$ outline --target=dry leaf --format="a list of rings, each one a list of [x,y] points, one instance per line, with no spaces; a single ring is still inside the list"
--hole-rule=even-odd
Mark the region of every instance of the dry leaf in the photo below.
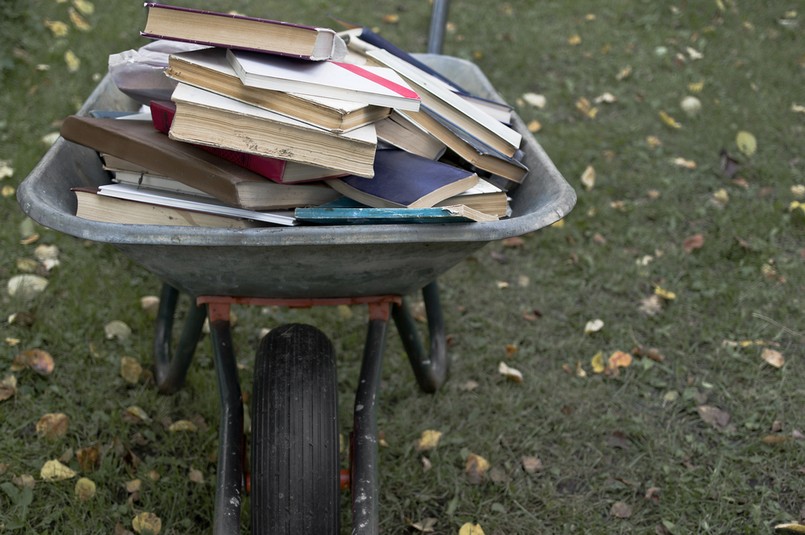
[[[399,14],[393,13],[391,14],[387,14],[382,17],[382,21],[387,24],[396,24],[398,23],[400,18]]]
[[[466,523],[461,526],[458,535],[485,535],[483,530],[479,524],[470,523]]]
[[[658,314],[662,311],[663,302],[661,298],[657,294],[653,294],[642,299],[638,308],[640,312],[641,312],[649,316],[654,316]]]
[[[109,340],[114,339],[121,341],[129,338],[132,332],[131,328],[124,322],[120,320],[113,320],[105,325],[104,328],[105,337]]]
[[[772,349],[768,348],[764,348],[761,353],[762,359],[770,365],[776,368],[780,368],[784,365],[785,361],[784,356],[779,351]]]
[[[695,250],[701,249],[704,244],[704,236],[701,234],[696,234],[686,238],[683,243],[683,248],[686,253],[691,253]]]
[[[51,355],[45,350],[34,348],[18,354],[14,359],[11,366],[11,371],[20,371],[27,368],[32,370],[40,375],[50,375],[53,371],[55,367],[55,363]]]
[[[534,456],[523,456],[521,459],[521,463],[525,471],[530,474],[533,474],[542,470],[543,466],[542,461],[538,457]]]
[[[69,426],[69,419],[67,415],[62,413],[49,413],[42,416],[36,423],[36,433],[41,437],[50,440],[56,440],[64,437],[67,433]]]
[[[688,84],[688,90],[693,93],[701,93],[704,87],[704,81],[701,81],[697,82],[693,82]]]
[[[674,292],[671,291],[658,286],[656,286],[654,290],[654,294],[663,299],[668,301],[675,300],[677,296]]]
[[[596,171],[592,165],[588,165],[584,171],[581,176],[581,182],[585,189],[589,191],[595,186],[596,176]]]
[[[142,489],[142,482],[139,478],[125,482],[125,488],[128,494],[132,494],[138,492]]]
[[[570,36],[567,41],[569,45],[574,46],[580,45],[582,41],[581,36],[577,34],[573,34],[575,35]]]
[[[801,184],[791,185],[790,191],[792,195],[795,199],[805,199],[805,185]]]
[[[42,467],[40,473],[41,480],[50,481],[55,481],[69,479],[74,477],[77,475],[75,471],[66,466],[59,461],[54,459],[46,462]]]
[[[198,428],[194,423],[188,420],[178,420],[170,425],[168,429],[171,432],[196,432]]]
[[[67,66],[69,72],[75,72],[79,69],[81,64],[80,60],[72,50],[67,50],[64,55],[64,59]]]
[[[597,352],[591,359],[591,363],[592,369],[594,373],[599,374],[603,373],[606,369],[606,364],[604,358],[603,352]]]
[[[625,79],[629,78],[632,73],[632,67],[627,65],[627,66],[622,67],[616,75],[616,79],[619,81],[625,80]]]
[[[485,478],[486,474],[490,467],[489,462],[484,458],[471,452],[467,457],[465,465],[465,472],[471,483],[478,484]]]
[[[411,527],[421,532],[426,533],[432,533],[435,531],[434,527],[437,522],[436,518],[430,517],[418,522],[411,524]]]
[[[23,474],[18,476],[12,477],[12,483],[17,486],[21,488],[27,488],[34,489],[36,482],[34,477],[28,474]]]
[[[507,358],[511,358],[514,357],[518,350],[518,346],[515,344],[509,343],[511,344],[506,344],[504,347],[505,353]]]
[[[633,358],[631,354],[618,350],[611,354],[608,360],[608,367],[612,369],[629,367],[633,363]]]
[[[604,326],[604,322],[600,319],[595,319],[587,322],[584,328],[584,334],[590,334],[598,332],[602,330]]]
[[[76,451],[76,456],[80,469],[84,472],[91,472],[98,468],[100,464],[100,450],[98,446],[90,446],[88,447],[82,448]]]
[[[192,482],[198,484],[204,484],[204,477],[203,473],[199,470],[194,468],[191,468],[188,474],[188,479]]]
[[[142,367],[138,360],[134,358],[126,356],[122,356],[120,362],[120,376],[127,382],[131,384],[137,384],[139,381],[142,374]]]
[[[727,190],[723,188],[721,188],[712,194],[712,202],[717,206],[722,208],[728,204],[729,200],[729,194]]]
[[[775,533],[779,533],[781,534],[788,535],[805,534],[805,525],[797,523],[786,523],[780,524],[774,526]]]
[[[587,373],[584,369],[580,361],[577,361],[575,375],[580,378],[585,378],[587,377]]]
[[[528,104],[536,108],[541,109],[545,107],[547,100],[545,96],[540,94],[532,93],[526,93],[522,95],[522,99]]]
[[[610,511],[610,515],[617,518],[626,519],[632,517],[632,507],[624,502],[620,501],[613,504]]]
[[[730,418],[730,414],[716,407],[707,405],[701,405],[697,407],[697,411],[704,422],[719,429],[724,429],[729,424]]]
[[[696,50],[691,47],[686,47],[686,50],[691,60],[698,60],[703,58],[703,54],[700,52]]]
[[[157,296],[149,295],[141,297],[140,304],[142,309],[149,314],[155,315],[158,311],[160,302],[160,298]]]
[[[771,434],[763,437],[761,440],[764,444],[771,445],[778,445],[786,443],[790,437],[780,434]]]
[[[436,430],[429,429],[423,431],[416,443],[416,451],[427,451],[435,449],[438,445],[443,432]]]
[[[674,119],[674,118],[664,111],[660,111],[658,115],[663,123],[667,126],[674,129],[679,129],[683,126]]]
[[[578,110],[588,118],[593,120],[597,116],[598,108],[592,105],[588,99],[584,97],[580,97],[576,102],[576,109]]]
[[[534,119],[529,122],[527,126],[529,132],[534,133],[541,131],[542,127],[542,125],[538,120]]]
[[[756,152],[757,146],[756,138],[750,132],[744,131],[739,131],[736,137],[736,143],[740,151],[747,156],[752,156]]]
[[[73,6],[81,13],[88,16],[94,14],[94,5],[88,0],[72,0]]]
[[[71,7],[68,11],[69,16],[71,21],[76,28],[81,31],[87,31],[91,30],[91,25],[87,21],[78,11]]]
[[[432,467],[432,463],[427,457],[423,456],[421,458],[421,462],[423,467],[423,471],[428,471],[433,468]]]
[[[617,97],[613,95],[613,94],[609,92],[605,92],[594,99],[594,103],[602,103],[609,104],[617,102]]]
[[[22,274],[10,278],[7,284],[7,288],[8,294],[12,297],[18,298],[26,301],[35,298],[45,290],[48,284],[48,280],[41,276],[30,274]]]
[[[662,146],[662,142],[658,137],[653,135],[650,135],[646,137],[646,142],[649,146],[651,148],[658,148],[656,147]]]
[[[522,373],[518,370],[510,367],[501,361],[498,369],[499,373],[504,376],[509,380],[516,383],[523,383],[523,377]]]
[[[17,388],[17,378],[13,375],[6,375],[0,382],[0,401],[4,401],[12,397],[16,394]]]
[[[91,480],[85,477],[83,477],[77,480],[74,490],[74,493],[79,500],[83,502],[90,500],[96,495],[96,484]]]
[[[151,419],[148,415],[143,409],[138,406],[130,406],[124,411],[123,415],[123,419],[131,423],[147,423],[151,421]]]
[[[161,520],[158,516],[153,513],[147,512],[141,512],[132,521],[132,527],[137,534],[144,535],[157,535],[160,533],[162,525]]]
[[[676,157],[673,161],[673,165],[687,169],[692,170],[697,168],[697,165],[695,161],[686,159],[681,157]]]
[[[659,487],[648,487],[645,493],[644,498],[655,503],[659,503],[661,490]]]

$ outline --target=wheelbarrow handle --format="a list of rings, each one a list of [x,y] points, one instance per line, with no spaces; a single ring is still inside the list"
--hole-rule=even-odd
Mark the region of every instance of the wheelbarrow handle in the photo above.
[[[421,390],[427,393],[435,393],[447,379],[449,368],[449,359],[447,353],[444,321],[439,296],[438,283],[434,281],[425,286],[422,290],[426,313],[430,343],[430,352],[426,354],[416,323],[410,311],[410,306],[407,298],[403,298],[401,304],[392,306],[392,315],[415,375],[417,381]]]

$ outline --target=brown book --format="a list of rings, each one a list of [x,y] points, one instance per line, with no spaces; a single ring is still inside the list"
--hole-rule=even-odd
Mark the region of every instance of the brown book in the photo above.
[[[252,87],[244,85],[226,58],[226,51],[221,48],[208,48],[169,55],[166,75],[175,80],[216,93],[262,108],[273,111],[334,132],[345,132],[376,121],[390,115],[390,108],[336,99],[303,95]]]
[[[126,120],[95,118],[73,115],[64,120],[60,134],[67,140],[92,148],[101,153],[111,155],[142,167],[153,173],[171,178],[202,191],[231,206],[256,210],[270,210],[322,204],[336,198],[337,194],[322,183],[312,183],[288,185],[276,183],[193,145],[170,139],[166,134],[156,131],[149,121]]]

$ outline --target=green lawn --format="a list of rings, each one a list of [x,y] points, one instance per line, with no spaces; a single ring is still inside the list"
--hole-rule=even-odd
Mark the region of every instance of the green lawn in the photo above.
[[[475,61],[526,122],[539,121],[536,138],[580,196],[575,209],[563,223],[510,242],[492,243],[440,279],[453,363],[450,382],[434,396],[418,392],[396,333],[388,335],[380,403],[381,532],[417,534],[416,524],[435,518],[434,533],[456,534],[464,523],[477,522],[486,534],[583,533],[772,533],[774,525],[805,520],[805,217],[790,206],[805,201],[805,5],[796,1],[703,0],[511,1],[500,4],[452,1],[443,53]],[[0,5],[0,161],[3,227],[0,266],[2,283],[31,270],[50,281],[45,291],[28,302],[1,292],[0,380],[16,377],[16,394],[0,403],[0,531],[27,533],[125,533],[138,513],[154,512],[166,534],[208,533],[212,513],[217,445],[218,406],[210,342],[204,338],[184,389],[174,396],[160,396],[149,379],[153,319],[140,305],[140,298],[159,293],[160,282],[110,247],[60,234],[25,221],[13,192],[48,148],[45,139],[80,105],[105,72],[108,55],[146,44],[138,34],[144,19],[141,1],[9,1]],[[234,334],[243,388],[248,394],[259,330],[293,320],[314,323],[332,337],[338,356],[342,433],[348,434],[365,330],[365,309],[305,310],[238,308]],[[366,25],[410,51],[425,51],[430,9],[428,2],[257,2],[205,1],[204,7],[324,26],[336,25],[330,17]],[[18,354],[39,347],[54,358],[55,370],[46,376],[11,365]],[[51,440],[40,436],[36,423],[48,413],[64,413],[70,421],[65,435]],[[65,481],[42,481],[41,468],[56,458],[78,474]],[[619,350],[634,356],[629,366],[596,373],[595,365]],[[48,271],[34,256],[38,245],[57,245],[60,264]],[[145,370],[138,383],[128,383],[120,374],[123,356],[138,360]],[[466,459],[473,453],[491,465],[479,483],[466,475]],[[415,445],[425,429],[442,432],[438,448],[420,453]],[[116,319],[133,329],[125,340],[107,339],[103,326]],[[95,496],[83,502],[74,493],[80,476],[95,482]],[[523,373],[523,383],[508,381],[497,370],[501,361]],[[679,103],[687,96],[697,97],[701,111],[689,116]],[[171,432],[170,425],[182,420],[194,422],[195,431]],[[722,152],[739,162],[737,171],[724,170]],[[546,97],[541,109],[523,98],[528,92]],[[585,334],[585,324],[600,318],[602,329]],[[349,533],[348,496],[344,495],[344,533]],[[132,407],[141,407],[149,419],[138,419]],[[763,358],[784,360],[779,368]],[[248,500],[242,526],[248,526]]]

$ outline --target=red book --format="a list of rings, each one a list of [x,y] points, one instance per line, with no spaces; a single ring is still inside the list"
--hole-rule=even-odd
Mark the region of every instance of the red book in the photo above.
[[[293,183],[319,180],[346,175],[342,172],[310,165],[222,148],[202,145],[198,144],[198,147],[278,183]],[[175,112],[175,103],[168,101],[151,101],[150,106],[152,121],[155,128],[168,135]]]

